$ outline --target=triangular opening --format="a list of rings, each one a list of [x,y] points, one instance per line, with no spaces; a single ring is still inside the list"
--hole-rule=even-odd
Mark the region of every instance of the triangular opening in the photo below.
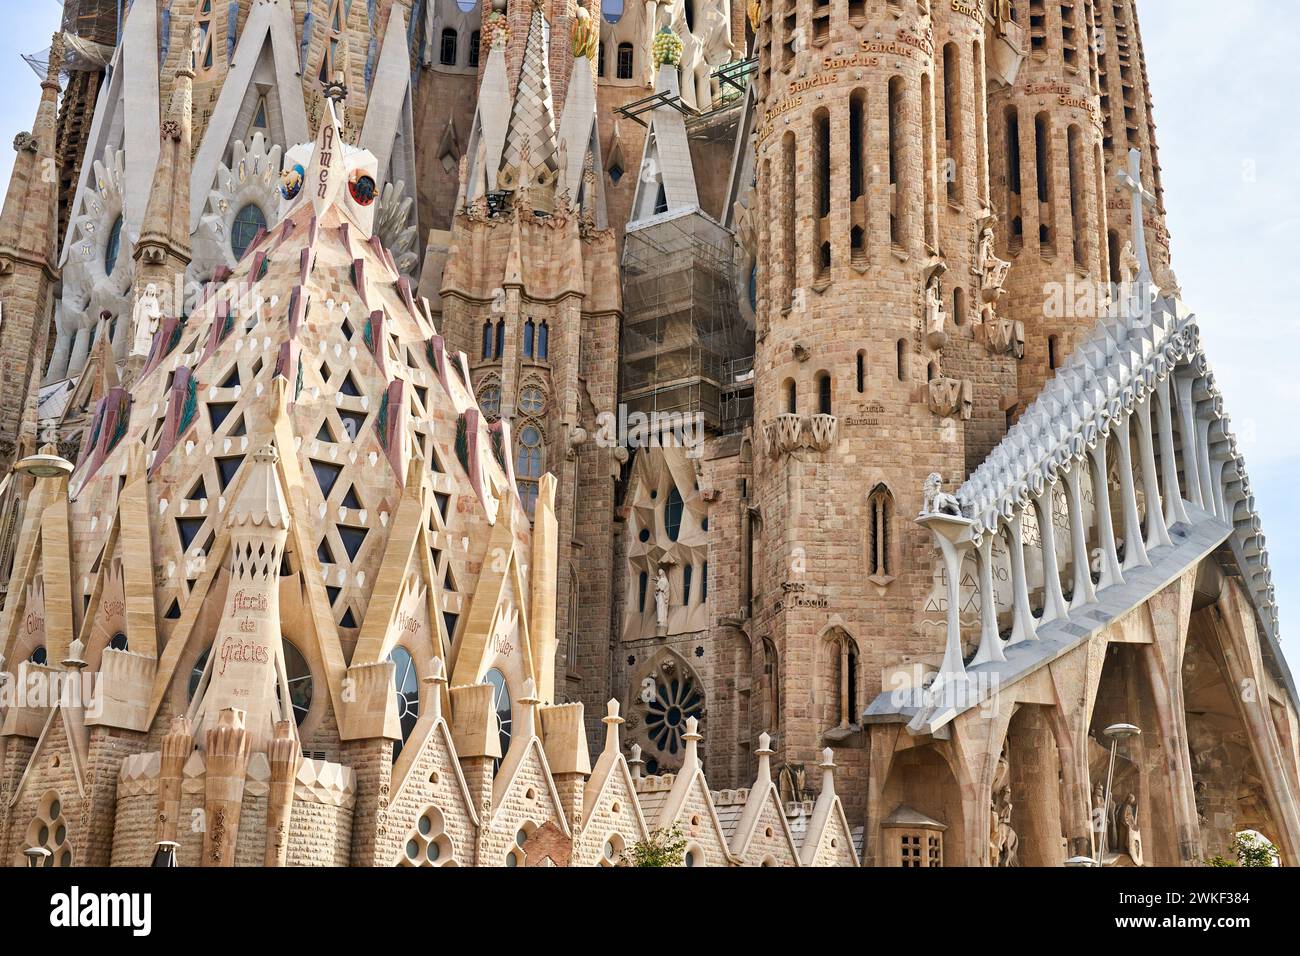
[[[343,469],[341,466],[315,460],[312,460],[312,467],[323,496],[328,499],[330,493]]]
[[[228,416],[235,406],[234,403],[209,403],[207,407],[210,419],[212,432],[215,433]]]
[[[243,460],[243,456],[232,456],[230,457],[216,459],[221,490],[225,491],[233,480]]]
[[[207,498],[208,496],[204,480],[201,476],[185,497],[189,500],[202,500]]]
[[[448,642],[454,641],[456,628],[458,622],[459,614],[445,611],[443,615],[447,634]]]
[[[337,600],[341,592],[341,588],[336,586],[327,586],[326,589],[329,602],[332,606]]]
[[[227,437],[243,437],[247,435],[245,417],[241,415],[234,426],[227,432]]]
[[[355,560],[367,537],[368,528],[339,525],[337,529],[340,538],[350,559]]]
[[[223,388],[230,388],[241,385],[241,381],[239,373],[238,365],[235,365],[225,379],[220,383],[218,387]]]
[[[351,441],[355,441],[361,433],[367,419],[367,414],[340,410],[338,414]]]
[[[173,599],[164,615],[164,619],[175,620],[181,618],[181,610],[177,599]]]
[[[361,510],[363,506],[356,493],[355,485],[348,489],[341,502],[342,506],[352,509]]]
[[[360,392],[350,371],[345,376],[345,377],[339,389],[340,393],[346,396],[353,397],[360,397]]]
[[[452,572],[451,566],[449,564],[446,569],[444,577],[444,588],[445,590],[453,593],[458,591]]]
[[[317,550],[318,558],[322,564],[331,564],[335,563],[334,555],[327,538],[322,538]]]
[[[349,606],[344,612],[339,621],[339,626],[345,628],[356,628],[357,624],[352,610]]]
[[[439,492],[435,492],[435,501],[439,512],[445,526],[448,516],[450,494]]]
[[[178,532],[181,540],[182,550],[188,550],[204,523],[205,519],[201,518],[177,518],[177,524]]]
[[[316,440],[328,443],[334,443],[335,440],[332,434],[327,420],[322,422],[321,426],[316,436]]]

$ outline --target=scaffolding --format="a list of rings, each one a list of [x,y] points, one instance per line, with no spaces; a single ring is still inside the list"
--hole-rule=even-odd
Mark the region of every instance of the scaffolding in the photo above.
[[[706,428],[715,433],[739,429],[748,391],[748,408],[752,408],[753,332],[740,317],[734,274],[734,239],[731,232],[696,209],[661,214],[627,229],[623,255],[624,315],[622,350],[622,393],[629,412],[703,414]]]

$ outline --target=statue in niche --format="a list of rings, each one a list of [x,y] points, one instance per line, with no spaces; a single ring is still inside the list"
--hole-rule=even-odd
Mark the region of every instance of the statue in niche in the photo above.
[[[937,514],[961,517],[961,512],[960,504],[955,496],[942,491],[943,483],[943,478],[941,474],[936,472],[931,474],[924,482],[923,515]]]
[[[943,303],[942,286],[939,276],[935,274],[930,278],[925,290],[925,302],[927,343],[930,348],[937,350],[943,348],[947,341],[947,337],[945,329],[946,315]]]
[[[158,329],[162,312],[158,287],[153,283],[148,283],[136,303],[133,312],[133,339],[130,355],[149,356],[154,336]]]
[[[1125,298],[1129,297],[1132,288],[1141,270],[1141,264],[1136,255],[1132,241],[1128,240],[1124,245],[1120,254],[1119,270],[1122,290],[1121,295]]]
[[[667,628],[670,593],[670,587],[668,579],[663,567],[659,567],[655,587],[656,630],[661,634],[665,633]]]
[[[1143,866],[1143,854],[1140,830],[1138,824],[1138,816],[1137,799],[1135,793],[1130,793],[1119,810],[1118,830],[1117,835],[1119,844],[1129,855],[1136,866]]]
[[[1012,807],[1009,764],[1004,751],[998,759],[991,790],[992,796],[990,812],[990,865],[1000,867],[1018,867],[1018,837],[1011,824]]]
[[[982,293],[985,301],[994,301],[1001,292],[1011,263],[997,257],[994,250],[994,232],[991,226],[985,226],[980,237],[977,252],[975,272],[982,277]]]

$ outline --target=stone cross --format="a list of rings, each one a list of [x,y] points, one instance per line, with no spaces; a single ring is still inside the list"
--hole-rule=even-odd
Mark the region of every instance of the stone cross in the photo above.
[[[1116,176],[1122,187],[1131,193],[1132,211],[1132,243],[1140,264],[1139,284],[1144,285],[1152,280],[1152,275],[1145,237],[1144,220],[1144,206],[1149,205],[1154,207],[1157,202],[1157,197],[1142,187],[1141,156],[1139,149],[1134,148],[1129,151],[1128,169],[1118,171]]]

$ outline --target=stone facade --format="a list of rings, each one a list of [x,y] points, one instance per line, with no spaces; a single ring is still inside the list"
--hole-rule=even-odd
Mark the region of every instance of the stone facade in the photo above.
[[[1154,121],[1134,1],[664,0],[607,12],[583,0],[377,0],[136,0],[99,68],[56,53],[0,215],[0,459],[22,459],[0,486],[0,656],[0,858],[18,866],[45,849],[50,865],[146,865],[170,841],[182,866],[617,866],[676,833],[686,866],[1055,865],[1086,855],[1106,865],[1194,865],[1256,829],[1291,863],[1300,855],[1300,713],[1278,636],[1267,549],[1223,400],[1171,270]],[[1118,740],[1113,792],[1099,793],[1117,724],[1142,730]],[[64,697],[8,694],[59,685]],[[58,66],[75,76],[58,103]]]

